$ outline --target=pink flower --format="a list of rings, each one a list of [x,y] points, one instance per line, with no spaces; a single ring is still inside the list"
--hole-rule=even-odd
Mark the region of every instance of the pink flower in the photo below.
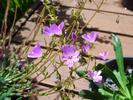
[[[105,52],[100,53],[96,56],[99,58],[103,60],[106,60],[108,55],[109,55],[109,51],[105,51]]]
[[[37,42],[30,52],[29,51],[27,56],[29,57],[27,58],[38,58],[42,56],[42,53],[40,44]]]
[[[101,83],[102,81],[102,76],[100,75],[101,73],[101,71],[89,71],[88,76],[90,78],[94,81],[93,82],[97,83]]]
[[[76,40],[76,36],[75,32],[72,32],[71,37],[71,38],[74,42]]]
[[[97,32],[92,32],[89,34],[83,34],[82,37],[83,39],[90,43],[91,43],[95,42],[96,38],[97,38],[98,34]]]
[[[64,22],[62,22],[58,25],[57,26],[54,22],[54,24],[50,24],[49,28],[48,26],[45,26],[43,29],[43,34],[50,36],[57,35],[62,35],[62,31],[64,27]]]
[[[70,69],[72,67],[74,63],[79,61],[79,58],[78,57],[80,53],[79,51],[76,51],[74,45],[66,45],[66,44],[62,46],[62,60],[66,62],[64,62]]]
[[[82,47],[83,52],[87,52],[90,48],[90,45],[88,44],[84,45]]]

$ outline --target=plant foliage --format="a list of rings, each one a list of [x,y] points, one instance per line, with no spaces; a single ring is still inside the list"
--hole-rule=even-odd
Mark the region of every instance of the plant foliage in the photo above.
[[[124,68],[124,66],[122,50],[120,39],[115,35],[114,34],[112,35],[113,41],[114,49],[116,57],[117,67],[118,65],[118,71],[115,70],[111,70],[108,66],[100,64],[95,67],[95,70],[101,70],[102,72],[103,77],[110,79],[113,83],[114,86],[110,87],[104,82],[99,84],[97,84],[93,82],[93,83],[89,80],[90,83],[93,84],[93,88],[92,86],[90,90],[83,90],[80,92],[80,96],[84,98],[98,100],[100,97],[101,99],[99,100],[133,100],[133,70],[132,73],[130,75],[126,75]],[[84,71],[84,75],[83,75],[83,71],[79,71],[81,70],[77,71],[77,74],[81,77],[85,76],[83,77],[88,80],[85,75],[86,75]],[[82,74],[78,74],[81,73],[82,73]],[[104,79],[103,81],[105,81]]]

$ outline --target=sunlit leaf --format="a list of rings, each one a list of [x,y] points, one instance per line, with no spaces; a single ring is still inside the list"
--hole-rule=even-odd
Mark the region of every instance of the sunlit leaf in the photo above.
[[[116,35],[112,34],[113,42],[114,49],[117,63],[118,67],[118,71],[120,72],[120,76],[122,80],[123,84],[123,88],[126,93],[127,97],[131,98],[130,97],[130,94],[128,90],[126,85],[127,83],[126,74],[125,76],[124,67],[123,55],[122,48],[120,40]]]

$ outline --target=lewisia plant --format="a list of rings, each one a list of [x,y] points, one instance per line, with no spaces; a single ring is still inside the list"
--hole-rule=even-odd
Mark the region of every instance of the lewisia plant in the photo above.
[[[98,33],[93,31],[94,32],[86,33],[78,33],[74,30],[70,33],[65,30],[65,22],[61,21],[59,24],[55,23],[51,23],[51,24],[47,26],[45,25],[42,29],[42,37],[51,39],[49,44],[47,45],[51,46],[45,50],[43,49],[45,45],[40,41],[35,42],[34,46],[30,48],[25,46],[24,51],[21,48],[19,52],[16,50],[15,52],[19,53],[17,55],[11,52],[11,55],[7,56],[10,58],[4,60],[2,64],[2,68],[0,69],[1,85],[2,83],[0,95],[1,100],[8,97],[11,98],[15,96],[20,97],[26,97],[40,95],[40,96],[44,96],[52,94],[56,92],[64,92],[64,89],[74,89],[74,85],[73,80],[80,78],[78,77],[73,76],[75,71],[76,71],[80,68],[86,69],[87,73],[87,77],[95,83],[99,84],[103,81],[103,77],[101,76],[102,72],[100,71],[93,71],[87,70],[86,64],[87,65],[89,59],[93,59],[106,60],[107,57],[109,53],[110,52],[106,51],[103,53],[92,55],[89,52],[93,47],[98,36]],[[56,88],[53,88],[48,90],[44,90],[43,92],[38,91],[38,87],[33,88],[38,84],[43,84],[42,82],[46,80],[47,79],[54,77],[52,76],[57,76],[56,80],[58,81],[55,86],[51,86]],[[62,80],[61,75],[61,74],[58,70],[64,67],[68,68],[70,72],[69,76],[65,79]],[[53,70],[48,71],[51,66]],[[69,82],[69,86],[65,84],[67,83],[65,82]],[[39,81],[38,79],[41,75],[41,79]],[[56,58],[60,58],[57,61]],[[60,87],[60,89],[54,89],[57,88]],[[23,55],[27,55],[25,56],[23,58]],[[88,57],[91,55],[91,58]],[[82,42],[80,40],[81,38]],[[79,35],[82,34],[84,35]]]
[[[99,60],[106,61],[110,51],[106,50],[98,54],[98,53],[92,55],[90,52],[95,46],[95,44],[100,33],[94,31],[90,32],[83,32],[80,27],[78,23],[80,23],[78,19],[80,16],[81,10],[76,10],[72,12],[71,21],[69,24],[63,20],[59,20],[55,13],[55,8],[51,5],[51,1],[47,0],[40,0],[44,7],[40,13],[37,24],[27,39],[19,47],[11,49],[11,37],[10,35],[9,43],[4,40],[6,36],[1,36],[2,40],[1,47],[5,47],[0,51],[0,56],[2,60],[0,71],[0,100],[7,100],[16,99],[20,100],[26,97],[35,96],[45,96],[53,94],[57,92],[61,95],[62,100],[70,100],[69,96],[74,97],[69,93],[76,93],[71,89],[75,89],[74,81],[79,79],[84,78],[94,83],[99,86],[103,83],[104,79],[103,74],[103,70],[100,65],[101,70],[89,70],[88,66],[90,65],[90,61],[95,61]],[[125,82],[123,87],[120,82],[118,82],[124,92],[120,93],[122,94],[127,93],[127,97],[131,97],[130,93],[126,87]],[[68,76],[64,78],[61,73],[61,69],[65,70],[63,69],[67,69],[67,72]],[[55,81],[53,85],[44,83],[50,80]],[[79,3],[79,7],[85,5],[85,1],[81,0],[81,3]],[[48,89],[41,88],[37,86],[40,85],[48,86]],[[42,42],[40,38],[36,38],[38,33],[40,33],[39,36],[46,42]],[[2,34],[7,32],[4,30],[2,30]],[[99,65],[90,66],[94,68]],[[48,15],[45,15],[44,12],[48,12]],[[5,29],[5,22],[2,29]],[[80,72],[79,69],[84,69]],[[76,72],[79,76],[75,75]],[[30,35],[32,38],[30,41]],[[54,78],[56,80],[51,80]],[[32,36],[31,34],[33,34],[33,38]],[[84,97],[83,95],[80,96]],[[8,44],[8,46],[5,45]]]

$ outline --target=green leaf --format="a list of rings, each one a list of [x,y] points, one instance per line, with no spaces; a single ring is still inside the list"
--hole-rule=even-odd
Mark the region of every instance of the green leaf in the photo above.
[[[76,73],[79,77],[85,77],[87,75],[87,71],[79,70],[77,70]]]
[[[98,90],[102,95],[107,96],[111,98],[113,97],[113,93],[110,93],[110,91],[103,89],[105,88],[101,88]]]
[[[2,100],[6,97],[8,96],[6,95],[8,94],[4,93],[0,95],[0,100]]]
[[[131,74],[132,75],[128,78],[129,80],[128,89],[130,90],[130,94],[131,94],[133,100],[133,70]]]
[[[18,97],[17,100],[22,100],[22,97]]]
[[[113,70],[113,72],[120,84],[122,88],[122,90],[121,90],[123,93],[124,94],[123,88],[124,89],[122,80],[120,76],[120,73],[115,70],[114,72]]]
[[[20,5],[18,0],[14,0],[14,1],[16,5],[16,6],[20,8]]]
[[[107,87],[106,85],[102,84],[98,84],[96,85],[100,88],[98,90],[102,95],[110,97],[114,97],[113,96],[114,91]]]
[[[130,96],[129,90],[128,90],[126,85],[127,83],[126,74],[125,76],[124,68],[123,55],[122,48],[120,40],[116,35],[112,34],[113,39],[113,43],[115,54],[118,67],[118,71],[120,72],[120,76],[122,80],[123,85],[122,83],[123,86],[122,86],[128,98],[132,98]]]
[[[0,84],[3,83],[5,83],[5,81],[3,77],[1,75],[0,78]]]
[[[7,92],[6,90],[6,93],[2,93],[0,96],[0,100],[6,100],[8,97],[8,95],[9,97],[12,92],[12,88],[9,88]]]
[[[113,96],[113,100],[129,100],[124,96],[122,95],[120,91],[115,91]]]
[[[112,37],[113,35],[113,43],[115,54],[118,67],[118,71],[120,72],[121,78],[124,84],[125,87],[126,85],[126,78],[124,70],[124,66],[123,57],[122,49],[120,40],[119,39],[116,35],[113,34]]]
[[[87,90],[83,90],[81,91],[80,91],[79,95],[84,98],[87,99],[101,100],[107,100],[107,97],[103,96],[99,93],[98,92],[94,92]]]
[[[7,97],[5,98],[3,99],[5,100],[11,100],[11,97]]]

